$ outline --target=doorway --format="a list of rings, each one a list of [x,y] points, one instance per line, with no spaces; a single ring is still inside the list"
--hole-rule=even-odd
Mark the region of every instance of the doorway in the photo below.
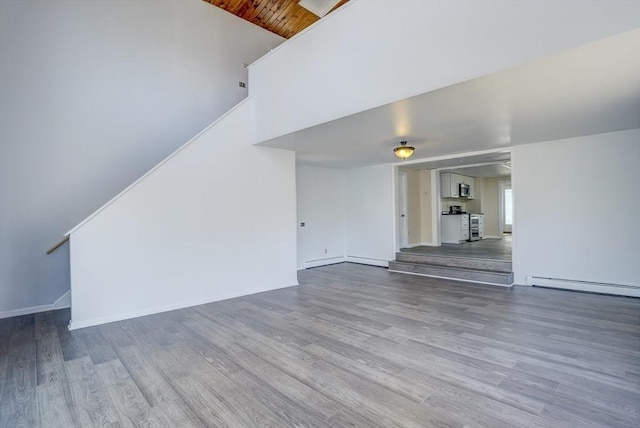
[[[396,193],[395,238],[397,247],[396,260],[389,262],[389,269],[394,272],[441,277],[497,285],[508,286],[513,283],[511,229],[513,221],[510,152],[500,151],[478,155],[412,163],[408,166],[398,167],[395,185]]]
[[[499,199],[500,205],[499,209],[500,217],[500,235],[505,234],[512,234],[513,214],[513,194],[510,181],[499,181]]]
[[[511,188],[511,161],[509,152],[501,151],[479,155],[413,163],[409,166],[398,167],[396,178],[396,195],[395,235],[396,251],[401,249],[405,252],[422,252],[436,255],[440,253],[450,255],[458,253],[462,256],[490,259],[495,258],[511,260],[511,232],[513,221],[513,194]],[[456,192],[461,182],[469,186],[469,195],[462,197]],[[460,213],[459,218],[451,213]]]

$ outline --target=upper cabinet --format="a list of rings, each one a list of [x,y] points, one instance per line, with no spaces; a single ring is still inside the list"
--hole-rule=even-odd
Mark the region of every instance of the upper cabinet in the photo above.
[[[446,198],[459,198],[459,183],[458,179],[459,175],[452,173],[440,173],[441,183],[441,197]]]
[[[475,183],[475,178],[452,173],[444,172],[440,174],[441,182],[441,197],[446,198],[460,198],[459,189],[461,184],[469,184],[469,197],[465,197],[464,199],[474,199]]]
[[[474,199],[475,183],[475,178],[471,177],[460,176],[467,180],[465,184],[469,184],[469,195],[467,199]]]

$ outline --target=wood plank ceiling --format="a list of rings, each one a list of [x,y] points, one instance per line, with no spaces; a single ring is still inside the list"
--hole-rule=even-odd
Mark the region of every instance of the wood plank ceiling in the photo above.
[[[219,7],[244,19],[252,23],[288,39],[320,19],[320,18],[298,4],[299,0],[203,0],[213,5]],[[336,9],[349,1],[347,0],[341,0],[331,11]]]

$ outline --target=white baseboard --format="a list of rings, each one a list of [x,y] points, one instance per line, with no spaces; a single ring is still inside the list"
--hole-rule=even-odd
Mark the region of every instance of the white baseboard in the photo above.
[[[293,283],[288,285],[256,290],[250,293],[226,296],[221,298],[220,296],[200,299],[156,307],[139,310],[102,317],[94,318],[75,322],[71,320],[68,326],[69,330],[74,330],[113,322],[150,315],[195,306],[216,302],[258,293],[280,289],[299,285],[298,280]]]
[[[631,297],[640,297],[640,286],[625,285],[602,283],[553,278],[539,277],[530,275],[526,277],[527,285],[550,288],[571,290],[605,294],[610,294]]]
[[[421,243],[417,243],[409,244],[402,248],[412,248],[420,246],[438,246],[434,243],[430,242],[419,242]]]
[[[45,312],[53,310],[68,308],[70,307],[70,290],[68,290],[59,298],[55,302],[51,304],[35,306],[13,310],[0,312],[0,319]]]
[[[345,261],[348,262],[362,264],[375,266],[388,267],[389,260],[386,260],[373,258],[354,256],[345,256]]]
[[[307,261],[303,262],[303,269],[311,268],[347,262],[369,265],[375,266],[388,267],[388,261],[386,260],[365,257],[351,256],[339,256],[330,258]],[[416,246],[423,244],[415,244]]]
[[[71,290],[69,290],[66,292],[59,298],[53,303],[54,309],[59,309],[70,308],[71,306]]]
[[[421,243],[411,243],[413,244],[408,244],[402,247],[403,248],[412,248],[416,247],[421,246]]]
[[[483,239],[503,239],[503,237],[502,236],[494,235],[485,235],[484,234]]]
[[[303,262],[303,269],[311,268],[316,267],[334,264],[341,263],[345,262],[345,256],[340,256],[336,257],[332,257],[323,259],[312,260]]]

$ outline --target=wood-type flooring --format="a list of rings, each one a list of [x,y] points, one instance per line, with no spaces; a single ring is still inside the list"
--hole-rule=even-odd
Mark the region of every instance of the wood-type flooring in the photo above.
[[[68,309],[0,320],[0,427],[12,427],[292,427],[640,427],[640,299],[617,297],[529,287],[503,288],[391,273],[383,269],[347,263],[299,272],[300,286],[74,331],[67,331]]]
[[[506,233],[502,239],[496,239],[490,238],[459,244],[443,244],[439,246],[420,246],[409,248],[402,248],[400,252],[423,254],[437,256],[489,259],[496,260],[511,261],[512,257],[512,236]]]

